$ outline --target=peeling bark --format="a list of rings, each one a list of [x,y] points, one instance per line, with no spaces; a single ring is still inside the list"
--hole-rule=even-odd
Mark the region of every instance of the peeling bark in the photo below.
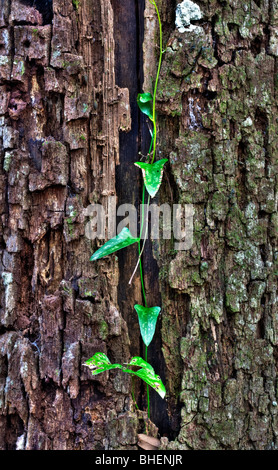
[[[91,449],[120,447],[134,448],[138,429],[143,429],[144,418],[133,412],[128,378],[115,374],[93,380],[81,364],[97,350],[108,352],[111,357],[123,362],[129,358],[129,340],[126,325],[117,304],[118,269],[116,257],[95,265],[89,262],[90,254],[95,247],[85,236],[84,229],[87,220],[84,211],[90,202],[98,202],[108,208],[108,197],[115,194],[115,169],[119,161],[119,132],[130,130],[129,89],[118,87],[115,81],[114,61],[113,12],[110,2],[83,1],[76,10],[71,1],[53,1],[53,20],[51,1],[43,11],[38,3],[36,8],[22,1],[12,0],[1,9],[1,161],[1,273],[1,449]],[[133,428],[125,438],[127,425]],[[44,23],[51,17],[51,24]]]

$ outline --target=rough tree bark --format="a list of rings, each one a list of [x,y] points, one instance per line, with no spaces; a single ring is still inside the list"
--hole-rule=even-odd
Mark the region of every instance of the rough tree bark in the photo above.
[[[0,246],[1,250],[0,345],[0,449],[137,449],[137,433],[149,427],[152,434],[161,436],[161,449],[278,449],[277,394],[278,329],[277,302],[277,110],[278,4],[276,0],[196,0],[202,16],[178,29],[175,24],[177,0],[157,1],[162,16],[165,48],[158,94],[159,156],[169,158],[158,201],[194,205],[194,242],[191,250],[174,252],[173,239],[147,245],[144,261],[147,293],[153,304],[161,303],[162,313],[148,357],[166,384],[168,398],[163,402],[155,393],[151,393],[152,424],[132,404],[130,379],[119,370],[93,377],[81,364],[96,351],[106,352],[112,361],[125,362],[134,354],[142,355],[139,329],[133,305],[142,301],[138,275],[130,288],[127,283],[137,257],[134,247],[93,264],[88,259],[99,243],[88,240],[84,231],[88,218],[84,211],[90,203],[101,203],[108,211],[109,197],[117,195],[119,202],[140,203],[140,176],[134,166],[139,151],[146,152],[148,135],[146,123],[136,108],[136,93],[151,90],[157,59],[157,23],[152,5],[142,0],[52,0],[0,0],[0,177],[1,201]],[[140,408],[145,409],[144,389],[137,384],[136,395]]]

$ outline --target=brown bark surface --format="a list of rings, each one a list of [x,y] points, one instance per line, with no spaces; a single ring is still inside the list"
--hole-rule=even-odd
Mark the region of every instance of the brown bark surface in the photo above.
[[[96,352],[105,352],[112,362],[126,362],[133,355],[144,355],[134,303],[143,303],[138,275],[130,287],[127,283],[136,262],[136,247],[93,263],[88,260],[93,251],[104,242],[86,238],[87,210],[90,203],[101,203],[108,212],[109,198],[116,195],[118,203],[140,204],[140,175],[133,163],[138,160],[138,152],[147,153],[149,137],[145,118],[139,114],[135,100],[138,92],[150,92],[156,71],[158,26],[151,4],[133,0],[56,0],[50,1],[0,0],[0,250],[0,450],[137,449],[137,435],[150,426],[150,435],[162,437],[163,449],[277,449],[277,360],[278,356],[277,283],[277,111],[278,6],[276,1],[197,0],[203,16],[180,33],[175,25],[176,0],[158,0],[163,23],[165,50],[158,93],[158,158],[169,158],[158,202],[194,204],[194,244],[190,250],[175,252],[172,239],[148,244],[143,258],[149,304],[163,306],[155,337],[149,349],[149,361],[164,380],[168,392],[165,402],[151,392],[152,424],[132,404],[130,378],[118,370],[92,377],[82,363]],[[145,388],[136,382],[136,396],[140,408],[145,409]]]

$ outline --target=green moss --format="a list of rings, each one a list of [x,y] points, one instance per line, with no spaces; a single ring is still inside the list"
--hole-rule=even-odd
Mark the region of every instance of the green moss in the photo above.
[[[76,11],[77,10],[78,10],[80,2],[80,0],[72,0],[72,4]]]
[[[203,283],[203,279],[201,279],[199,272],[200,271],[194,271],[191,276],[192,283],[195,285],[202,285]]]
[[[68,232],[70,236],[71,237],[72,237],[74,233],[74,225],[75,217],[77,216],[77,212],[76,210],[72,210],[71,213],[71,215],[65,219],[68,228]]]
[[[109,329],[108,324],[104,321],[106,320],[102,320],[99,324],[99,334],[101,339],[105,340],[107,338]]]

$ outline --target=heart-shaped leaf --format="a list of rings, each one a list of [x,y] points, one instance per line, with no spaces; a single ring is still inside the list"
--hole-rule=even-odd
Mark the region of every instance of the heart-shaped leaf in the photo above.
[[[155,331],[157,321],[161,308],[159,307],[149,307],[149,308],[139,305],[135,305],[134,307],[138,315],[139,322],[141,334],[143,340],[146,346],[149,346],[153,338]]]
[[[140,242],[138,238],[134,238],[127,227],[124,227],[120,233],[116,236],[108,241],[91,256],[90,261],[94,261],[115,252],[132,244],[136,242]]]
[[[136,162],[135,165],[142,169],[143,176],[145,185],[147,190],[151,197],[154,197],[158,191],[162,180],[163,170],[163,166],[169,159],[163,159],[157,161],[152,164],[141,162]]]
[[[151,94],[149,93],[142,93],[137,95],[137,103],[141,111],[148,116],[151,121],[153,121],[153,98]]]

